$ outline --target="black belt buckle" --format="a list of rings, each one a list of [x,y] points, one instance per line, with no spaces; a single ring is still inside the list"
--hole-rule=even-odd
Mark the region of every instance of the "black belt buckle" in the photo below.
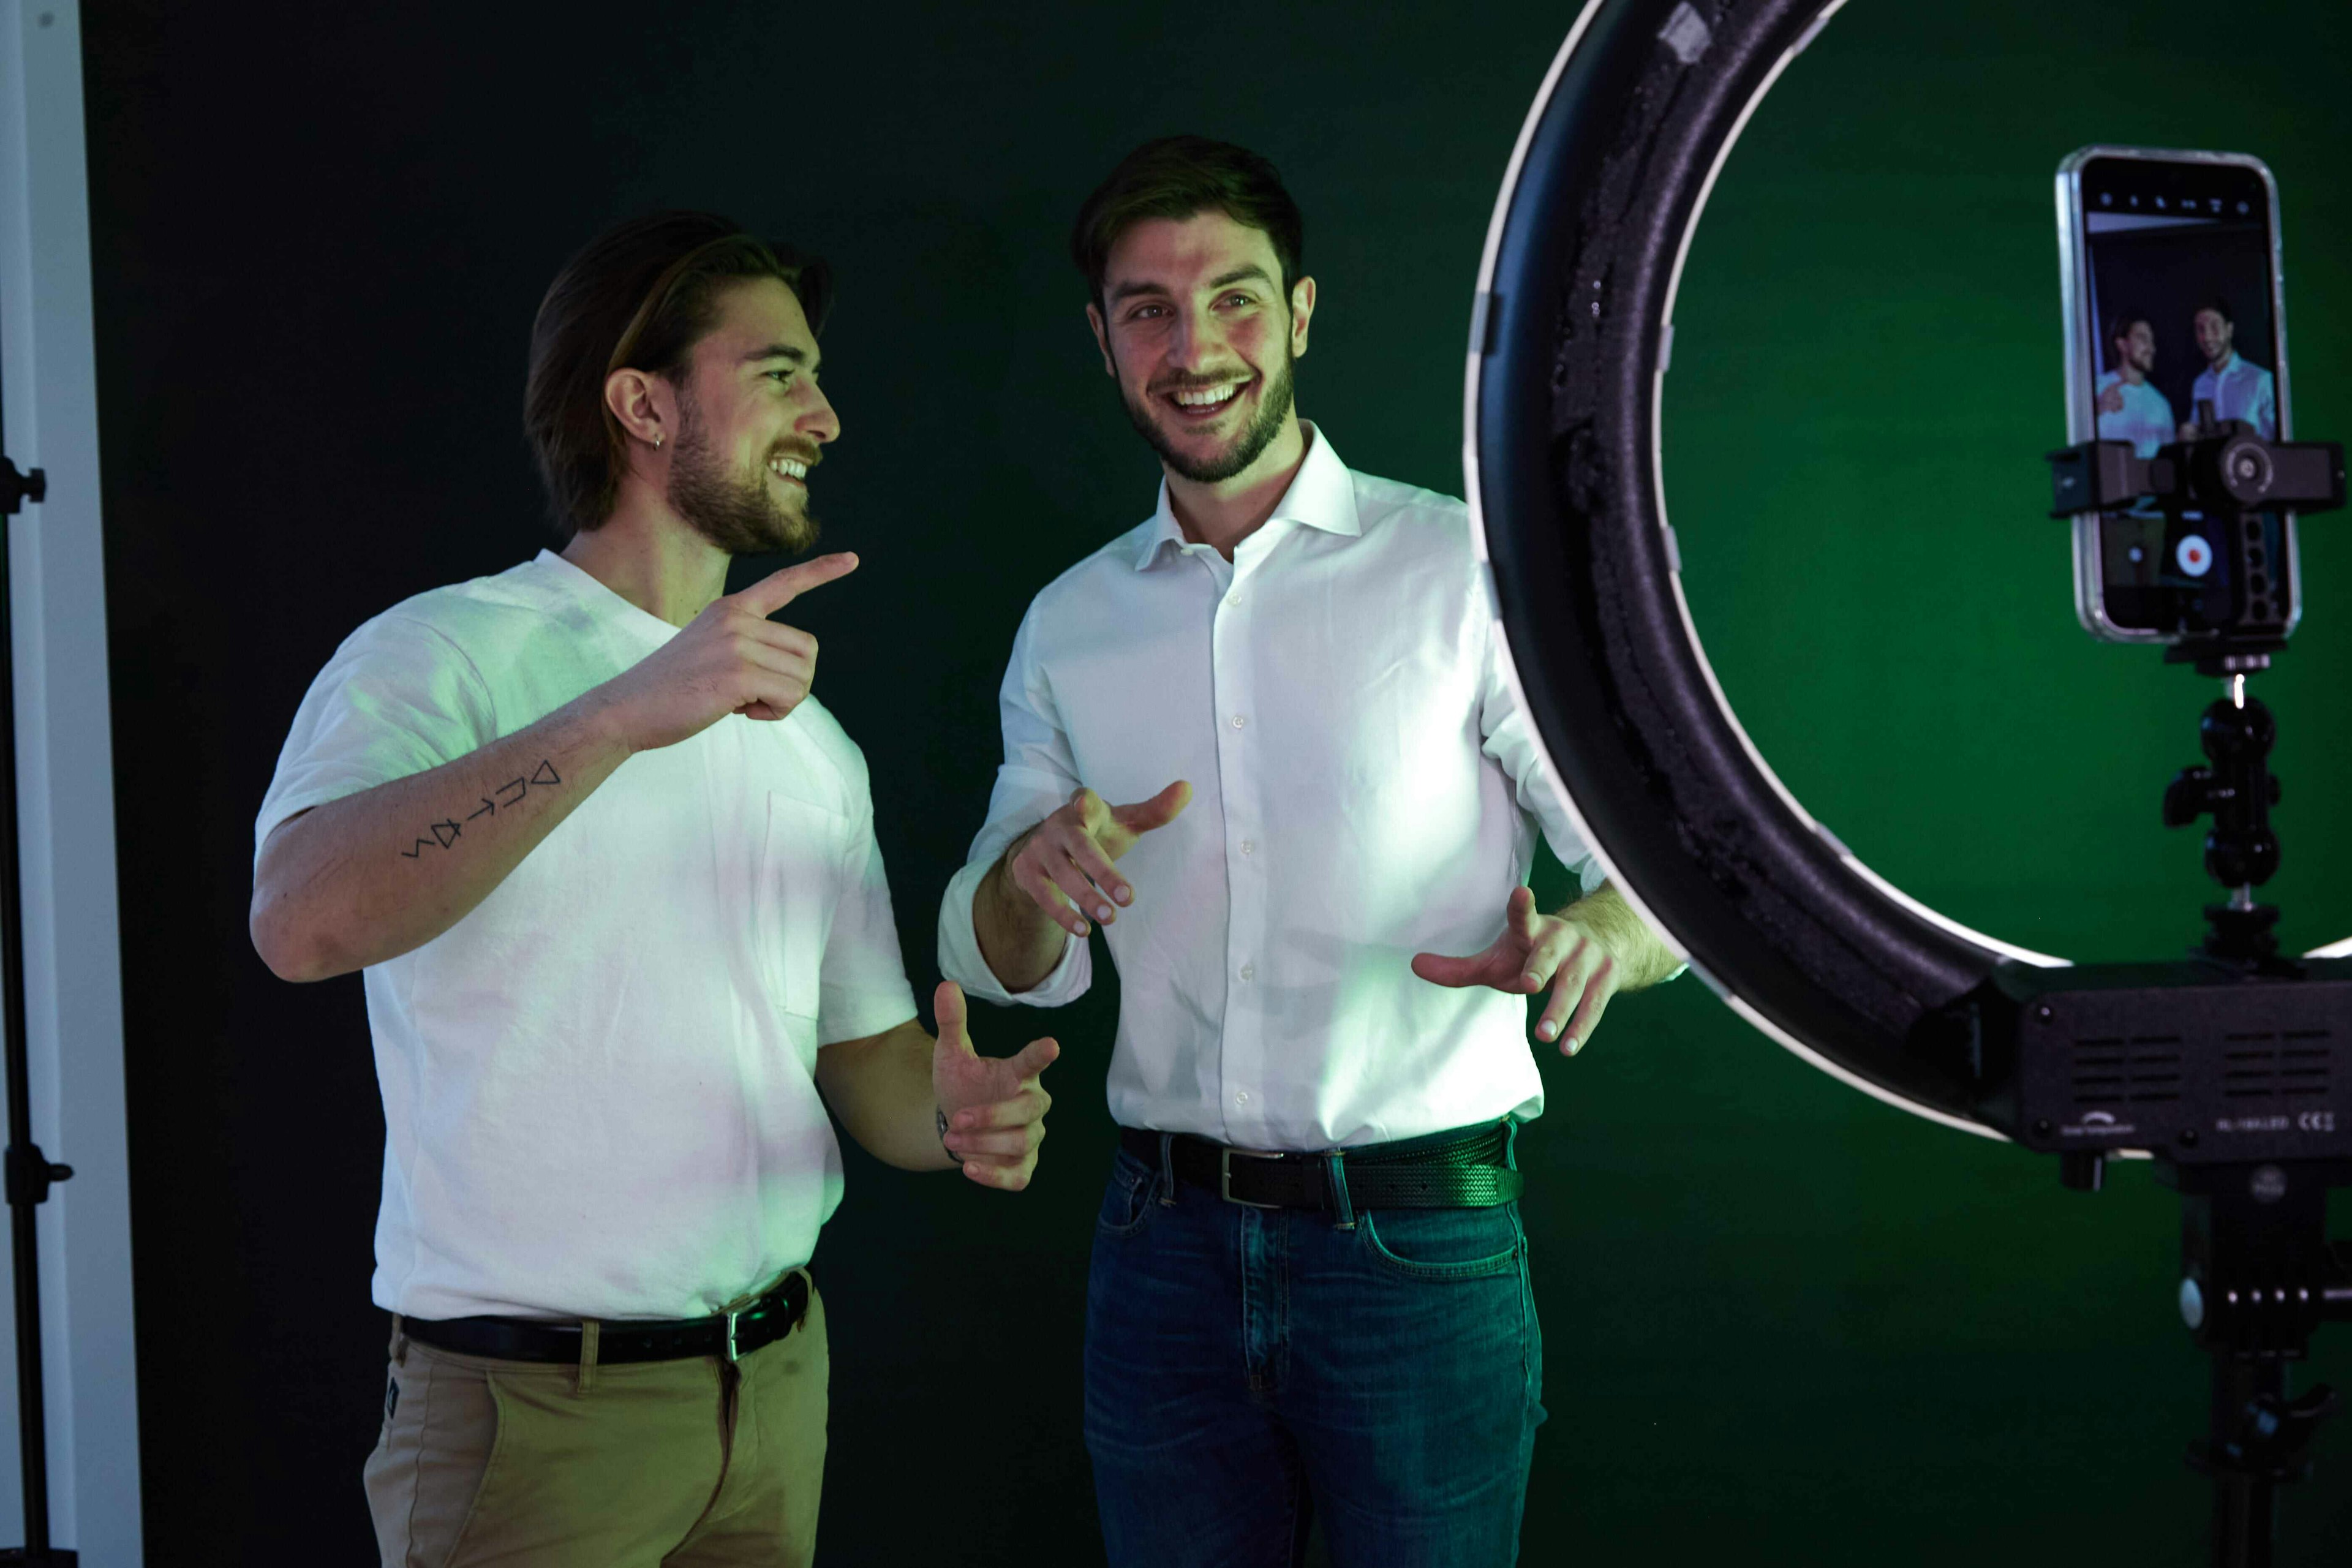
[[[1272,1161],[1278,1161],[1286,1157],[1280,1152],[1241,1150],[1220,1145],[1218,1149],[1220,1197],[1225,1202],[1263,1210],[1276,1209],[1284,1206],[1277,1204],[1260,1203],[1235,1197],[1231,1191],[1233,1156],[1238,1153],[1245,1158]]]

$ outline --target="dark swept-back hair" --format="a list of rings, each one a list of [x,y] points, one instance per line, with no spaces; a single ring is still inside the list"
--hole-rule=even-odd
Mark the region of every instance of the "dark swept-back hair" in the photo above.
[[[550,500],[551,520],[561,538],[598,528],[611,517],[627,460],[625,433],[604,402],[604,384],[611,373],[625,366],[678,381],[696,342],[711,329],[723,287],[741,279],[772,278],[786,284],[800,300],[813,332],[821,331],[831,302],[831,273],[822,261],[752,236],[726,217],[703,212],[668,211],[628,220],[594,237],[562,267],[541,302],[532,330],[523,423]]]
[[[2192,321],[2195,314],[2209,310],[2218,315],[2223,321],[2233,329],[2235,325],[2234,316],[2227,300],[2218,294],[2199,300],[2192,312]]]
[[[1303,271],[1304,221],[1298,206],[1282,184],[1275,165],[1263,156],[1238,146],[1195,135],[1176,135],[1148,142],[1129,152],[1080,206],[1070,240],[1073,261],[1087,280],[1091,299],[1100,307],[1108,258],[1118,238],[1137,223],[1156,218],[1184,219],[1204,211],[1221,210],[1238,223],[1267,234],[1278,262],[1284,300]]]
[[[2118,358],[2115,351],[2115,345],[2128,335],[2132,327],[2145,322],[2153,325],[2153,317],[2135,308],[2119,311],[2111,317],[2104,345],[2112,368],[2112,362]]]

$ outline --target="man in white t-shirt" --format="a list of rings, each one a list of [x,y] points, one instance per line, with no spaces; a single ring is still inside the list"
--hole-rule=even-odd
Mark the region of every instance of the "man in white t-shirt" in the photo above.
[[[2106,340],[2111,366],[2096,383],[2096,427],[2100,439],[2129,441],[2138,458],[2152,458],[2162,446],[2174,439],[2178,422],[2168,398],[2147,379],[2153,369],[2157,347],[2151,323],[2140,313],[2126,311],[2116,320]]]
[[[1016,1191],[1026,1184],[1042,1135],[1050,1039],[1000,1061],[972,1052],[957,989],[939,988],[937,1042],[920,1027],[902,966],[861,753],[811,693],[815,639],[767,616],[857,564],[830,554],[721,596],[733,554],[805,549],[814,537],[806,485],[839,424],[817,381],[825,275],[708,214],[669,213],[620,226],[590,244],[556,278],[535,322],[525,419],[565,546],[502,574],[415,596],[363,625],[335,654],[301,704],[258,820],[252,935],[274,972],[298,981],[362,970],[387,1130],[373,1299],[394,1314],[385,1425],[364,1476],[384,1563],[806,1563],[814,1551],[828,1378],[823,1310],[804,1267],[843,1187],[827,1108],[878,1159]]]

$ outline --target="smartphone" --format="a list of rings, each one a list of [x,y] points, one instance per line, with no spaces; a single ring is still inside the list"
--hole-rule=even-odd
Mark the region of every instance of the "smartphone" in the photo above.
[[[2268,440],[2291,439],[2277,189],[2271,171],[2256,157],[2233,153],[2086,146],[2060,163],[2056,187],[2064,318],[2068,443],[2126,439],[2143,458],[2225,421],[2242,420]],[[2250,603],[2278,637],[2292,631],[2302,612],[2294,514],[2266,511],[2241,523],[2262,532],[2239,548],[2196,511],[2166,515],[2146,501],[2130,509],[2076,516],[2074,555],[2077,617],[2094,637],[2122,643],[2171,643],[2213,632],[2242,630]]]

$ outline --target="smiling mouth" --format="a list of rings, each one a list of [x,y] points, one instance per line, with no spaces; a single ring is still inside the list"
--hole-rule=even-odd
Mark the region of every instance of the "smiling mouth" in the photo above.
[[[1190,424],[1210,423],[1234,405],[1243,391],[1251,384],[1247,379],[1199,387],[1186,387],[1160,395],[1160,400],[1174,411],[1180,421]]]
[[[767,466],[769,473],[789,482],[805,489],[810,465],[794,458],[778,456],[770,459]]]

